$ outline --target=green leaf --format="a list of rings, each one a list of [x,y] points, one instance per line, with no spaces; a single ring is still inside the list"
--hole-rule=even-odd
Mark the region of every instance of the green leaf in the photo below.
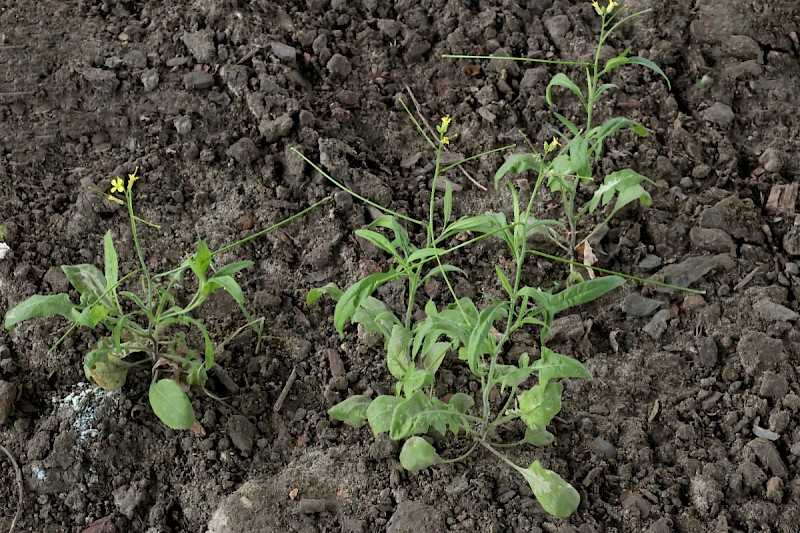
[[[119,357],[114,353],[114,346],[110,339],[104,338],[99,341],[97,347],[84,356],[84,372],[87,378],[90,378],[102,388],[108,391],[113,391],[118,389],[123,386],[126,380],[129,365],[121,361]]]
[[[404,444],[400,454],[400,462],[404,469],[411,471],[416,471],[424,469],[435,464],[439,461],[439,457],[434,447],[420,436],[411,436]]]
[[[514,291],[513,290],[507,277],[500,267],[496,263],[495,268],[498,279],[502,287],[510,297]]]
[[[451,217],[452,211],[452,203],[453,189],[452,185],[449,181],[445,181],[445,192],[443,200],[443,212],[444,218],[443,222],[445,226],[448,224]]]
[[[87,264],[81,264],[77,265],[64,265],[61,267],[67,278],[72,285],[82,296],[87,294],[90,304],[100,299],[107,289],[106,279],[104,274],[100,272],[98,268],[93,265]],[[110,297],[106,294],[102,299],[102,304],[109,308],[113,307]]]
[[[626,203],[629,203],[644,191],[639,185],[647,180],[647,178],[637,173],[631,169],[623,169],[609,174],[604,178],[604,182],[597,190],[590,201],[586,205],[590,214],[600,205],[606,206],[617,193],[622,193],[628,189],[634,189],[636,192],[633,198],[626,197]],[[646,202],[650,199],[649,194],[645,193],[647,196]],[[617,207],[615,204],[615,209],[621,208],[622,206]]]
[[[329,283],[324,286],[317,288],[312,288],[308,293],[306,303],[310,308],[321,296],[326,295],[330,296],[335,302],[339,301],[343,293],[335,283]]]
[[[79,314],[77,306],[71,302],[67,294],[61,293],[56,295],[35,295],[20,303],[6,313],[4,325],[7,330],[11,329],[18,323],[33,318],[55,316],[62,316],[74,322],[77,320]]]
[[[633,64],[642,66],[654,72],[660,76],[666,81],[668,87],[671,91],[671,84],[669,79],[660,67],[650,60],[639,56],[627,57],[627,55],[631,49],[629,46],[626,50],[616,57],[609,59],[606,63],[603,69],[598,75],[599,77],[608,72],[621,66]]]
[[[206,371],[210,371],[214,363],[214,348],[207,330],[205,326],[200,322],[192,317],[184,315],[175,320],[178,322],[188,326],[193,325],[200,331],[204,339],[204,358]]]
[[[401,381],[403,392],[407,398],[409,397],[415,392],[433,383],[434,379],[434,373],[426,370],[420,370],[412,367],[406,372]]]
[[[565,126],[574,137],[580,135],[580,131],[576,125],[570,120],[564,116],[559,113],[555,112],[553,114],[556,118],[558,120]]]
[[[592,172],[588,157],[589,153],[588,140],[579,135],[571,140],[568,146],[569,148],[571,165],[574,173],[585,180],[590,180],[592,176]]]
[[[558,382],[551,382],[544,385],[540,384],[535,386],[519,395],[518,399],[519,409],[523,422],[530,427],[546,427],[561,410],[561,397],[563,390],[563,385]]]
[[[254,265],[253,261],[245,260],[247,261],[240,261],[224,265],[215,271],[215,277],[228,276],[232,276],[242,270],[250,267]]]
[[[208,378],[205,367],[202,361],[196,359],[189,362],[189,369],[187,373],[187,383],[191,386],[195,386],[204,387]]]
[[[494,181],[495,189],[497,189],[500,181],[508,174],[519,175],[530,170],[534,170],[538,172],[541,168],[541,161],[530,153],[519,153],[510,155],[497,171],[494,177]]]
[[[427,247],[415,251],[406,258],[406,261],[411,264],[426,260],[427,259],[444,255],[445,251],[440,249]]]
[[[433,342],[424,349],[423,356],[423,365],[424,369],[435,374],[442,362],[448,350],[452,344],[452,342]]]
[[[394,325],[402,323],[394,314],[389,311],[384,303],[377,299],[371,296],[363,300],[351,319],[353,323],[360,324],[369,332],[379,334],[386,339],[390,338],[391,331]]]
[[[394,412],[398,405],[402,404],[404,399],[398,396],[380,395],[373,400],[369,405],[366,411],[366,415],[374,435],[390,431]]]
[[[162,422],[172,429],[189,429],[196,420],[192,405],[187,395],[173,379],[160,379],[151,383],[148,394],[150,404],[154,412]]]
[[[603,93],[613,88],[618,88],[618,86],[614,84],[610,83],[605,83],[598,87],[596,92],[595,93],[595,103]]]
[[[199,239],[197,251],[194,256],[189,260],[189,266],[198,279],[205,280],[205,275],[207,270],[211,263],[212,253],[204,241],[200,240]]]
[[[431,424],[424,425],[424,421],[418,421],[417,416],[426,411],[429,406],[429,402],[423,391],[417,390],[408,398],[404,400],[396,406],[394,410],[389,432],[389,437],[393,440],[398,440],[409,436],[415,433],[426,433]]]
[[[599,298],[614,289],[624,285],[625,280],[618,276],[606,276],[589,280],[567,288],[553,296],[549,303],[551,312],[553,316],[567,309],[585,304]]]
[[[229,275],[221,275],[217,274],[209,280],[207,284],[213,288],[217,287],[222,288],[231,295],[231,296],[237,303],[242,304],[244,303],[244,296],[241,288],[234,278]]]
[[[448,403],[451,406],[459,413],[463,414],[467,414],[472,407],[473,407],[475,403],[474,399],[470,396],[464,393],[459,393],[454,394],[451,398]]]
[[[367,412],[368,408],[372,402],[370,398],[364,395],[352,396],[332,407],[327,412],[331,418],[356,426],[360,425],[363,421],[367,419]]]
[[[105,321],[108,317],[111,310],[103,305],[99,304],[94,304],[86,307],[79,313],[75,316],[74,321],[78,324],[93,329],[101,322]]]
[[[551,107],[553,104],[552,96],[551,92],[553,87],[558,86],[566,88],[573,92],[579,99],[582,105],[586,108],[586,101],[581,91],[576,84],[569,79],[569,77],[562,73],[557,73],[551,80],[546,89],[546,100]]]
[[[397,253],[396,248],[384,235],[368,229],[359,229],[354,231],[356,235],[368,241],[380,249],[395,257],[400,257]]]
[[[373,221],[369,226],[370,228],[379,227],[383,227],[392,230],[395,236],[395,244],[394,249],[398,246],[403,250],[406,255],[411,253],[413,248],[411,244],[410,239],[407,232],[394,216],[388,215],[384,215]]]
[[[128,299],[143,311],[147,309],[147,307],[139,297],[135,294],[131,292],[127,291],[120,291],[118,295]]]
[[[423,285],[432,277],[439,275],[443,276],[447,273],[452,272],[456,272],[462,275],[466,276],[465,272],[459,268],[448,264],[442,264],[434,267],[422,278],[421,282]]]
[[[533,363],[532,368],[539,372],[539,380],[540,384],[546,384],[550,379],[567,378],[577,378],[592,379],[592,374],[585,367],[582,363],[568,356],[556,353],[543,345],[541,348],[542,353],[541,358]]]
[[[543,427],[526,427],[524,438],[524,442],[539,447],[549,446],[554,440],[554,436]]]
[[[486,308],[480,313],[476,324],[470,335],[466,348],[466,354],[468,363],[472,373],[477,376],[481,376],[485,373],[483,356],[490,353],[494,347],[494,340],[490,333],[490,330],[494,322],[499,318],[506,315],[506,309],[501,307],[508,302],[497,301]]]
[[[409,347],[411,343],[411,332],[401,324],[396,324],[392,329],[387,345],[387,366],[391,374],[398,380],[402,380],[410,368],[413,364],[409,356]]]
[[[557,474],[541,466],[540,462],[536,461],[527,469],[517,468],[529,484],[535,496],[547,513],[560,518],[565,518],[571,515],[577,508],[580,502],[580,494]]]
[[[381,285],[398,276],[397,272],[392,269],[388,272],[371,274],[349,287],[341,297],[335,308],[334,315],[334,324],[341,338],[344,339],[344,327],[347,321],[351,319],[363,301],[368,297]]]
[[[108,287],[112,287],[117,284],[119,271],[118,266],[118,256],[113,243],[111,230],[108,229],[104,237],[104,262],[106,285]]]

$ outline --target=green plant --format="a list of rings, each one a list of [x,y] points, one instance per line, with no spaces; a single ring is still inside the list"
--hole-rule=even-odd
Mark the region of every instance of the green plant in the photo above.
[[[129,370],[141,365],[152,365],[152,379],[148,394],[151,407],[160,420],[172,429],[189,429],[196,423],[195,414],[187,393],[192,386],[203,390],[214,363],[215,347],[205,326],[193,314],[211,294],[220,289],[228,293],[239,306],[248,323],[260,333],[259,321],[252,320],[244,305],[244,293],[234,277],[240,271],[253,265],[253,261],[242,261],[226,264],[214,264],[214,257],[273,230],[304,214],[325,202],[328,198],[277,224],[215,251],[210,250],[204,241],[199,240],[194,254],[189,254],[178,268],[155,274],[150,271],[140,245],[137,223],[159,228],[135,215],[133,207],[133,186],[139,175],[135,172],[128,175],[127,185],[120,177],[112,180],[111,192],[105,195],[108,200],[126,206],[139,268],[122,276],[111,230],[107,231],[103,239],[104,271],[91,264],[65,265],[62,269],[71,285],[80,295],[79,303],[73,303],[68,294],[34,295],[8,311],[5,316],[6,330],[30,318],[62,316],[73,324],[52,348],[52,352],[78,325],[93,329],[102,324],[107,334],[85,355],[83,364],[85,375],[106,390],[116,390],[125,383]],[[187,272],[192,272],[196,285],[194,293],[185,305],[180,305],[172,292],[189,281],[184,278]],[[142,281],[140,294],[124,289],[124,283],[137,277]],[[202,338],[199,349],[195,348],[191,338],[192,330]],[[135,354],[146,354],[145,358],[130,362]]]
[[[613,117],[598,125],[594,125],[596,107],[600,97],[618,86],[611,83],[603,83],[602,78],[618,68],[627,65],[638,65],[651,70],[663,78],[669,88],[670,82],[662,69],[648,59],[630,55],[631,47],[627,47],[623,52],[601,64],[601,49],[608,39],[620,25],[651,10],[645,10],[617,19],[624,8],[614,11],[617,2],[610,0],[606,7],[601,7],[596,0],[591,4],[601,18],[600,33],[592,62],[548,60],[510,57],[501,59],[562,64],[585,67],[585,90],[581,89],[570,77],[563,73],[556,74],[546,87],[546,101],[553,106],[553,87],[566,88],[577,97],[585,113],[585,120],[582,128],[565,116],[557,112],[552,113],[566,130],[554,130],[564,146],[550,164],[546,174],[547,186],[561,197],[561,203],[567,223],[566,227],[550,226],[546,236],[567,253],[569,260],[576,261],[579,250],[586,250],[586,245],[613,217],[620,209],[637,200],[646,207],[651,204],[651,196],[641,185],[649,179],[630,168],[621,169],[606,175],[589,199],[581,203],[582,189],[588,184],[594,184],[594,164],[602,155],[604,141],[627,127],[640,136],[648,136],[648,131],[643,125],[629,118]],[[509,173],[514,174],[541,170],[544,163],[534,149],[531,153],[511,155],[499,170],[495,181]],[[600,208],[606,208],[602,219],[581,233],[581,222],[585,215],[595,213]],[[496,58],[485,56],[445,55],[454,58]],[[571,281],[580,281],[580,276],[571,266]]]

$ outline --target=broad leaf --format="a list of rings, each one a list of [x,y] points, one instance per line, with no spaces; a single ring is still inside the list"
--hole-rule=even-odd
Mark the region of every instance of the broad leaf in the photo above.
[[[397,271],[391,270],[387,272],[376,273],[369,275],[351,286],[342,295],[337,304],[334,313],[334,324],[341,338],[344,339],[344,327],[347,321],[352,319],[362,302],[367,298],[381,285],[398,276]]]
[[[205,280],[205,275],[207,270],[211,263],[212,253],[204,241],[200,240],[199,239],[197,251],[193,257],[189,261],[189,266],[198,279]]]
[[[222,288],[240,305],[244,303],[244,297],[242,289],[232,276],[228,275],[221,275],[217,274],[207,282],[207,286],[211,287],[209,293],[218,288]]]
[[[374,435],[390,431],[395,408],[405,400],[399,396],[380,395],[373,400],[369,405],[366,411],[366,415]]]
[[[518,399],[519,411],[523,422],[529,427],[546,427],[551,421],[561,410],[561,397],[563,390],[563,385],[558,382],[550,382],[545,385],[539,384],[519,395]]]
[[[162,422],[172,429],[189,429],[196,420],[192,405],[188,397],[177,382],[171,379],[153,380],[149,389],[149,402],[154,412]]]
[[[541,466],[536,460],[528,469],[516,468],[528,482],[536,498],[545,510],[552,515],[561,518],[565,518],[571,515],[577,508],[580,502],[580,494],[557,474]]]
[[[113,391],[119,389],[125,383],[129,366],[120,360],[114,352],[114,345],[109,339],[105,338],[100,340],[96,348],[86,354],[84,358],[84,372],[87,378],[90,378],[102,388],[108,391]]]
[[[536,428],[526,427],[524,438],[526,443],[539,447],[548,446],[554,441],[554,436],[543,427],[534,427]]]
[[[352,396],[332,407],[327,412],[331,418],[356,426],[360,425],[363,421],[367,419],[367,412],[369,405],[373,402],[370,398],[364,395]]]
[[[625,280],[618,276],[607,276],[590,280],[571,286],[556,294],[552,298],[549,303],[550,311],[553,316],[567,309],[585,304],[599,298],[614,289],[624,285]]]
[[[592,374],[585,367],[582,363],[568,356],[556,353],[543,345],[541,358],[533,363],[532,368],[538,372],[539,382],[543,385],[552,379],[565,378],[577,378],[592,379]]]
[[[413,366],[413,364],[409,356],[409,349],[411,342],[411,332],[401,324],[396,324],[392,329],[387,345],[387,366],[391,374],[398,380],[402,379]]]
[[[107,289],[106,279],[104,274],[99,269],[93,265],[87,264],[81,264],[77,265],[62,265],[62,270],[71,284],[82,296],[87,294],[90,304],[102,298],[102,304],[109,308],[114,307],[108,295],[103,296]]]
[[[439,461],[439,457],[434,447],[420,436],[411,436],[404,444],[399,457],[401,465],[408,471],[415,471],[423,469],[433,465]]]
[[[326,295],[330,296],[335,302],[339,301],[343,293],[335,283],[329,283],[322,287],[310,289],[308,293],[306,303],[310,308],[321,296]]]
[[[18,323],[33,318],[55,316],[62,316],[74,322],[78,316],[77,306],[71,302],[67,294],[62,293],[55,295],[35,295],[20,303],[6,313],[4,325],[7,330],[11,329]]]
[[[374,231],[366,229],[359,229],[355,231],[356,235],[368,241],[380,249],[395,257],[399,257],[396,250],[396,247],[383,235]]]

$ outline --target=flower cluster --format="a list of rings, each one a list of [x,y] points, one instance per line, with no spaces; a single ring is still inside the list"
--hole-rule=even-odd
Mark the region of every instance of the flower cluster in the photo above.
[[[613,0],[609,0],[608,5],[604,8],[600,6],[597,0],[595,0],[591,3],[598,15],[604,16],[610,14],[614,7],[620,5]]]
[[[123,200],[113,195],[119,193],[125,194],[130,192],[134,182],[139,179],[137,167],[132,174],[128,174],[127,190],[126,190],[123,179],[119,177],[117,177],[111,180],[111,188],[107,198],[110,201],[120,204],[124,204]]]

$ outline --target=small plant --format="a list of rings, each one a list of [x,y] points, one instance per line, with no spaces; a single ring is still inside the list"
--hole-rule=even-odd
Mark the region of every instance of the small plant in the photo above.
[[[333,284],[310,290],[306,303],[312,305],[325,294],[335,300],[334,324],[341,338],[348,320],[383,337],[387,366],[396,383],[394,394],[350,397],[329,409],[330,417],[358,426],[367,420],[374,434],[387,433],[392,440],[405,440],[399,456],[403,467],[411,471],[465,459],[480,446],[521,474],[544,509],[556,517],[568,517],[579,506],[580,496],[570,484],[535,460],[527,468],[513,462],[502,450],[524,444],[548,446],[555,437],[546,429],[561,409],[563,378],[591,378],[590,372],[577,360],[548,348],[547,341],[555,316],[597,299],[625,283],[621,274],[584,280],[574,269],[577,243],[585,242],[623,206],[635,200],[648,204],[650,197],[640,185],[647,179],[629,169],[608,175],[590,200],[577,208],[581,183],[592,181],[592,160],[601,154],[603,141],[625,126],[645,135],[644,127],[629,119],[615,118],[599,126],[592,126],[592,113],[598,97],[614,85],[598,83],[601,76],[624,64],[641,64],[663,75],[659,68],[645,59],[628,57],[629,49],[599,68],[599,49],[612,31],[631,16],[614,23],[613,1],[604,9],[593,3],[603,22],[595,63],[577,63],[587,68],[587,96],[564,74],[556,75],[547,87],[547,98],[550,103],[552,86],[568,87],[579,97],[588,115],[584,130],[559,113],[555,117],[567,128],[538,150],[530,143],[531,153],[512,155],[494,176],[496,188],[506,175],[534,171],[535,183],[527,202],[521,201],[518,191],[509,183],[512,205],[511,217],[493,212],[453,219],[453,187],[445,180],[441,214],[435,213],[435,195],[444,173],[478,155],[444,167],[441,163],[442,149],[452,141],[450,116],[442,117],[435,140],[430,138],[406,107],[408,115],[436,154],[427,221],[421,221],[384,208],[348,190],[301,154],[297,153],[334,184],[387,214],[355,234],[387,253],[393,260],[387,271],[370,274],[343,291]],[[510,273],[495,265],[499,294],[485,294],[483,304],[457,294],[449,277],[467,274],[446,261],[450,254],[488,237],[501,240],[515,265]],[[523,265],[530,254],[543,255],[571,265],[566,288],[553,292],[524,283]],[[437,372],[449,353],[463,361],[481,388],[478,398],[457,390],[445,401],[435,395]],[[561,196],[566,222],[535,218],[532,207],[543,183]],[[441,457],[425,435],[432,429],[441,434],[466,435],[474,441],[463,455],[452,458]],[[538,332],[539,344],[514,361],[504,351],[515,333],[526,327]],[[400,315],[372,294],[389,281],[405,288],[405,311]],[[568,253],[569,259],[554,258],[529,247],[528,240],[534,234],[546,235]],[[448,289],[451,302],[421,301],[420,288],[434,277],[440,277]],[[606,218],[579,239],[579,221],[600,206],[610,206]],[[404,223],[424,228],[425,242],[413,243]],[[519,427],[521,439],[506,443],[500,435]],[[415,307],[424,311],[415,315]]]
[[[585,113],[585,121],[582,129],[565,116],[557,112],[552,113],[566,130],[555,130],[564,147],[555,157],[546,173],[547,185],[552,192],[560,194],[566,226],[549,226],[546,236],[567,253],[569,260],[576,261],[580,250],[585,250],[590,240],[604,227],[620,209],[637,200],[645,207],[652,203],[650,195],[641,185],[649,179],[628,167],[606,175],[591,197],[581,205],[581,191],[584,186],[594,182],[594,162],[602,156],[604,142],[623,128],[629,128],[638,136],[648,136],[647,128],[635,121],[624,117],[613,117],[598,125],[594,124],[595,110],[600,97],[617,86],[611,83],[603,83],[601,79],[616,69],[626,65],[640,65],[653,71],[663,78],[669,88],[670,82],[662,69],[648,59],[630,55],[631,47],[601,65],[601,49],[613,32],[622,24],[652,10],[648,9],[617,19],[624,9],[614,10],[618,3],[610,0],[606,7],[601,7],[596,0],[591,4],[601,19],[600,34],[592,62],[545,60],[526,58],[501,58],[510,60],[553,63],[585,67],[585,92],[564,73],[555,74],[546,88],[546,101],[553,106],[553,87],[566,88],[577,97]],[[540,155],[533,153],[511,155],[498,172],[498,177],[530,171],[539,171],[543,164]],[[587,230],[581,231],[581,223],[585,215],[595,213],[599,208],[606,208],[603,218]],[[571,282],[580,281],[580,275],[571,266]],[[488,58],[484,56],[446,55],[455,58]]]
[[[102,324],[107,334],[84,356],[84,374],[105,390],[113,391],[124,385],[130,370],[140,365],[151,365],[152,379],[148,394],[151,407],[161,421],[172,429],[190,429],[197,421],[187,392],[193,387],[203,390],[214,364],[215,348],[205,325],[192,315],[214,292],[221,289],[235,300],[248,322],[260,335],[260,321],[253,321],[244,305],[243,291],[233,276],[252,265],[253,261],[240,261],[222,265],[214,264],[214,257],[277,228],[324,203],[326,199],[271,227],[216,251],[210,250],[205,242],[199,239],[195,253],[187,256],[181,265],[169,271],[155,274],[148,268],[140,245],[137,224],[160,227],[136,216],[133,207],[133,185],[139,178],[135,170],[125,182],[119,176],[113,180],[110,192],[102,194],[110,201],[126,206],[139,268],[125,275],[120,275],[118,257],[110,230],[103,236],[104,271],[91,264],[65,265],[62,269],[71,285],[80,295],[79,303],[73,303],[68,294],[34,295],[8,311],[5,317],[6,330],[30,318],[61,316],[72,322],[72,326],[50,350],[55,349],[65,337],[79,325],[93,329]],[[184,284],[185,276],[190,270],[196,281],[196,290],[185,306],[178,303],[172,291]],[[124,289],[124,283],[137,277],[141,280],[141,294]],[[190,340],[192,329],[203,339],[198,350]],[[135,354],[146,354],[146,358],[131,362]]]

